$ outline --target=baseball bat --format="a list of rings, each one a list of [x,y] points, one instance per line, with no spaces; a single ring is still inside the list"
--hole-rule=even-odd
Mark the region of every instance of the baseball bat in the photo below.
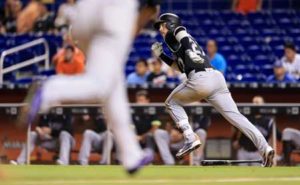
[[[258,159],[256,160],[205,160],[201,161],[201,164],[204,166],[222,165],[233,165],[237,164],[252,163],[262,163],[262,160]]]

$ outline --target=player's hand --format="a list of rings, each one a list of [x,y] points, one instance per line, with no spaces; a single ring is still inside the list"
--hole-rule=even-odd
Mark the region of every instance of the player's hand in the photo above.
[[[158,58],[159,56],[160,58],[160,56],[163,52],[163,50],[162,43],[158,42],[154,42],[156,43],[152,44],[151,49],[154,56]]]

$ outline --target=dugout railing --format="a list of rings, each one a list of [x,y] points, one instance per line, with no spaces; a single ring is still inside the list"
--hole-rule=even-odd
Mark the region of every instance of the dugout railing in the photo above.
[[[261,105],[256,105],[249,103],[237,103],[238,107],[241,113],[246,116],[254,114],[258,114],[272,116],[274,120],[272,138],[272,144],[276,152],[277,147],[276,140],[277,142],[276,129],[276,116],[281,115],[296,116],[300,116],[300,103],[268,103]],[[70,104],[68,105],[58,106],[51,109],[50,113],[48,114],[64,115],[62,114],[81,115],[88,114],[93,115],[102,114],[101,104]],[[163,114],[168,115],[163,103],[151,103],[146,105],[142,105],[131,103],[131,113],[134,114],[162,115]],[[212,106],[206,103],[202,103],[195,105],[189,105],[185,106],[185,110],[186,110],[188,114],[199,115],[212,115],[219,114]],[[19,113],[21,107],[25,105],[24,103],[4,103],[0,105],[0,114],[15,116]],[[27,130],[27,148],[30,148],[29,144],[31,125],[29,122]],[[29,153],[27,151],[27,164],[30,164]],[[277,161],[274,161],[275,166]]]

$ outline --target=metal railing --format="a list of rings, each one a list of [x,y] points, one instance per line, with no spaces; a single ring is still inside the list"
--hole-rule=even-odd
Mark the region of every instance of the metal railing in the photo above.
[[[49,46],[47,40],[43,38],[41,38],[36,40],[35,40],[9,49],[2,52],[0,60],[0,84],[3,84],[3,78],[4,74],[14,71],[18,69],[23,68],[30,65],[40,62],[45,61],[45,69],[49,69],[49,62],[50,64],[49,57]],[[8,67],[4,68],[4,60],[7,56],[15,53],[38,45],[43,45],[45,49],[45,53],[39,56],[35,56],[32,58],[25,61],[20,61],[20,63],[15,64]]]

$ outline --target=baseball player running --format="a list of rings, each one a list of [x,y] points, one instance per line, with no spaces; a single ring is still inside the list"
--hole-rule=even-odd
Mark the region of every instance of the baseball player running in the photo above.
[[[187,80],[174,89],[165,102],[166,107],[174,121],[183,132],[185,140],[184,146],[180,149],[176,155],[179,158],[181,158],[197,148],[201,145],[201,142],[190,126],[187,115],[182,105],[204,99],[211,104],[233,125],[243,132],[255,145],[258,149],[264,160],[263,166],[267,167],[271,167],[273,163],[274,151],[268,144],[264,137],[255,126],[252,125],[239,111],[227,87],[224,76],[218,71],[213,69],[209,62],[207,57],[202,49],[190,34],[188,34],[186,28],[181,25],[181,20],[177,15],[170,13],[166,13],[161,15],[154,25],[155,29],[159,31],[168,47],[174,55],[174,60],[163,53],[162,43],[155,42],[151,48],[154,55],[162,60],[170,66],[176,68],[181,72],[186,74]]]
[[[108,123],[110,123],[116,142],[120,150],[121,161],[126,170],[130,173],[134,173],[143,166],[151,162],[153,157],[152,152],[148,151],[143,152],[140,147],[136,139],[134,132],[130,127],[131,121],[126,91],[124,81],[123,68],[133,39],[133,35],[137,32],[136,28],[136,20],[138,16],[138,4],[136,0],[83,0],[77,2],[73,10],[69,12],[65,12],[67,19],[71,21],[73,38],[77,39],[80,47],[87,56],[87,62],[85,74],[73,76],[56,75],[47,80],[41,87],[31,88],[25,101],[30,104],[23,109],[19,119],[29,123],[33,122],[38,112],[46,112],[53,106],[61,104],[63,102],[99,102],[103,103]]]

